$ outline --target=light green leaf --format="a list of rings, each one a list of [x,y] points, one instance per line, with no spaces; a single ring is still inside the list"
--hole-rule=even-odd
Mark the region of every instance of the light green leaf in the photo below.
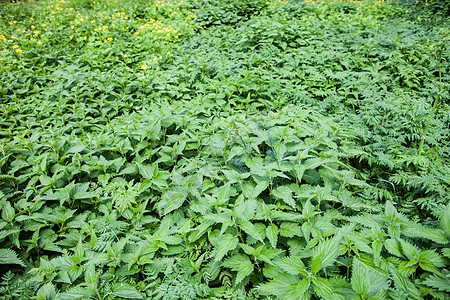
[[[308,289],[310,285],[310,280],[307,278],[305,278],[296,284],[291,284],[286,293],[284,299],[289,300],[287,299],[296,300],[306,300],[310,298],[310,293]]]
[[[220,261],[229,251],[234,250],[237,246],[239,241],[237,237],[230,234],[224,234],[218,238],[217,244],[215,247],[215,261]]]
[[[402,257],[401,246],[399,242],[395,239],[389,239],[385,241],[384,245],[387,251],[392,254],[398,257]]]
[[[443,210],[440,215],[440,226],[443,231],[447,233],[449,240],[450,238],[450,203],[448,203],[446,207]]]
[[[275,198],[282,199],[285,203],[294,208],[295,208],[295,202],[292,195],[292,188],[289,186],[285,185],[283,186],[279,186],[273,190],[272,189],[272,193]]]
[[[313,249],[311,269],[315,274],[320,270],[332,265],[335,261],[339,253],[341,237],[337,235],[332,238],[322,241]]]
[[[421,299],[420,293],[416,286],[411,281],[409,278],[404,276],[394,269],[391,269],[392,278],[395,287],[410,296],[410,298],[417,299]]]
[[[226,260],[223,264],[224,267],[228,267],[232,269],[233,271],[237,271],[236,284],[238,284],[247,276],[248,276],[253,273],[254,269],[254,265],[253,264],[250,260],[247,255],[243,254],[238,254],[233,256]]]
[[[94,290],[90,289],[87,289],[80,286],[78,286],[68,290],[68,291],[63,293],[56,296],[55,300],[68,300],[89,298],[94,294]]]
[[[17,264],[21,266],[25,267],[25,265],[22,260],[18,258],[16,252],[11,249],[0,249],[0,264]]]
[[[428,277],[423,283],[428,286],[436,289],[440,291],[444,291],[445,292],[450,293],[450,271],[444,270],[442,275],[433,275]]]
[[[274,150],[276,157],[277,161],[281,161],[284,157],[285,154],[287,150],[286,145],[280,141],[276,141],[274,145]]]
[[[15,215],[15,211],[14,209],[9,202],[6,202],[4,206],[3,207],[1,215],[3,220],[7,222],[12,222],[14,219]]]
[[[291,285],[295,285],[299,283],[299,280],[297,276],[287,275],[281,275],[270,281],[257,287],[257,289],[261,294],[266,295],[272,295],[276,296],[280,298],[284,297],[286,293],[290,290],[291,286]]]
[[[266,235],[269,240],[270,243],[273,248],[276,248],[277,244],[278,236],[278,227],[274,224],[270,224],[266,229]]]
[[[401,249],[404,255],[410,260],[419,256],[420,250],[414,246],[402,239],[399,239],[399,241],[401,245]]]
[[[322,298],[329,295],[333,292],[333,289],[331,283],[327,280],[329,279],[318,277],[314,277],[313,276],[312,281],[314,285],[314,290],[317,295],[318,296]]]
[[[162,215],[166,215],[171,212],[181,207],[186,199],[187,198],[187,194],[180,191],[172,190],[168,191],[162,195],[162,198],[160,203],[158,203],[158,207],[160,211],[164,211]],[[166,203],[165,207],[162,206]]]
[[[139,172],[145,179],[152,179],[155,173],[157,166],[156,164],[148,165],[138,164]]]
[[[246,233],[255,239],[259,241],[263,242],[263,238],[258,230],[251,222],[244,220],[239,223],[239,228],[240,228]]]
[[[290,222],[282,222],[280,225],[279,232],[280,236],[287,237],[294,237],[295,235],[300,236],[302,235],[301,229],[299,224]]]
[[[55,287],[52,283],[49,283],[45,284],[38,290],[37,295],[40,299],[44,299],[49,300],[54,299],[56,295],[56,291]]]
[[[116,296],[123,298],[130,299],[141,299],[143,298],[136,289],[136,288],[128,284],[124,283],[119,283],[121,284],[117,284],[112,287],[112,293]]]
[[[298,257],[286,257],[276,262],[276,265],[283,269],[286,272],[292,275],[297,275],[303,272],[305,272],[305,266],[301,259]]]

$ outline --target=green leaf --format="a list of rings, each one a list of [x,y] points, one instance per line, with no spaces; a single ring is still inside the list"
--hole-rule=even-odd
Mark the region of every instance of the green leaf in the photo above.
[[[361,262],[358,258],[354,258],[352,266],[352,270],[351,285],[354,291],[363,298],[373,297],[379,293],[383,291],[387,291],[389,288],[389,279],[387,274],[383,274],[370,266]]]
[[[286,145],[280,141],[276,141],[274,145],[274,150],[276,157],[277,161],[281,161],[284,157],[285,154],[287,150]]]
[[[148,165],[138,164],[139,172],[145,179],[147,179],[151,180],[153,177],[157,168],[157,166],[156,164]]]
[[[286,272],[292,275],[297,275],[301,273],[307,273],[305,269],[305,265],[299,257],[286,257],[276,262],[276,265],[283,269]]]
[[[404,255],[410,260],[419,256],[420,250],[414,246],[402,239],[399,239],[400,245],[401,245],[401,249]]]
[[[136,288],[128,284],[124,283],[119,283],[121,284],[117,284],[112,287],[112,293],[116,296],[123,298],[130,299],[143,299],[143,298],[136,289]]]
[[[310,280],[307,278],[305,278],[296,284],[291,284],[286,293],[284,299],[301,300],[305,300],[310,298],[310,293],[308,289],[310,285]]]
[[[72,288],[65,292],[56,296],[55,300],[63,300],[82,299],[89,298],[94,295],[94,290],[90,289],[87,289],[80,286],[79,286]]]
[[[259,241],[263,242],[263,238],[258,230],[251,222],[244,220],[240,222],[239,227],[240,228],[246,233],[255,239]]]
[[[173,190],[169,190],[162,195],[162,199],[161,200],[158,204],[159,211],[163,211],[162,215],[166,215],[171,212],[181,207],[186,199],[187,199],[187,194],[180,191]]]
[[[14,219],[15,215],[15,211],[14,209],[9,202],[6,202],[4,206],[3,207],[1,215],[2,215],[2,219],[7,222],[12,222]]]
[[[352,270],[351,285],[354,291],[359,295],[363,297],[363,298],[367,296],[370,286],[369,278],[367,273],[361,265],[357,259],[355,259],[352,266]]]
[[[55,298],[56,294],[56,290],[55,286],[51,283],[46,283],[48,284],[44,284],[38,291],[36,296],[42,299],[50,300]]]
[[[385,241],[384,245],[387,251],[392,254],[398,257],[402,257],[401,246],[399,242],[395,239],[389,239]]]
[[[294,235],[300,236],[302,235],[301,230],[301,228],[299,224],[290,222],[282,222],[280,225],[279,232],[280,236],[286,237],[290,237],[289,238],[296,236]]]
[[[4,249],[0,249],[0,264],[17,264],[23,267],[25,267],[25,265],[22,260],[18,258],[16,252],[10,249],[6,249],[2,248]]]
[[[287,275],[281,275],[270,281],[257,287],[257,289],[261,294],[266,295],[272,295],[276,296],[280,298],[284,297],[287,292],[291,289],[291,285],[296,285],[300,282],[299,281],[297,276]]]
[[[312,272],[316,273],[320,270],[332,265],[336,259],[339,254],[341,237],[337,235],[332,238],[321,241],[313,250],[311,268]]]
[[[314,290],[317,295],[318,296],[322,298],[332,294],[333,290],[331,283],[328,280],[328,279],[320,277],[314,277],[313,276],[312,281],[314,285]]]
[[[85,148],[85,146],[81,144],[77,144],[79,145],[75,145],[71,147],[68,151],[68,153],[78,153],[84,150]]]
[[[226,260],[223,264],[224,267],[228,267],[232,269],[233,271],[237,271],[236,284],[238,284],[246,277],[253,273],[254,269],[254,265],[253,264],[250,260],[247,255],[242,254],[238,254],[233,256]]]
[[[237,237],[230,234],[225,234],[221,236],[220,236],[215,247],[215,261],[220,261],[229,251],[234,250],[237,246],[239,241]]]
[[[272,191],[273,196],[276,198],[281,199],[287,204],[294,208],[295,208],[295,202],[292,195],[292,188],[288,186],[284,185],[285,186],[279,186],[273,190]]]
[[[274,224],[270,224],[272,225],[267,226],[266,231],[266,235],[269,240],[270,243],[273,248],[277,248],[278,231],[278,227]]]
[[[414,299],[421,299],[420,293],[416,286],[411,281],[409,278],[404,276],[394,269],[391,269],[392,279],[396,288],[400,290]]]
[[[440,226],[443,231],[447,233],[449,240],[450,238],[450,203],[448,203],[446,207],[443,210],[440,215]]]
[[[444,291],[445,292],[450,293],[450,271],[446,270],[444,270],[442,275],[432,275],[427,278],[426,279],[423,283],[424,284],[428,286],[436,289],[440,291]]]

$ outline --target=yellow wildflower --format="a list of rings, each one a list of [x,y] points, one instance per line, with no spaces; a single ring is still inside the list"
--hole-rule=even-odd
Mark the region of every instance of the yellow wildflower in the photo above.
[[[145,70],[149,67],[147,65],[143,64],[141,67],[141,69]]]

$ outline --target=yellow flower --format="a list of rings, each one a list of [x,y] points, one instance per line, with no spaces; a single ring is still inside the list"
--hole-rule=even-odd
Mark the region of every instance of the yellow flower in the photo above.
[[[87,36],[84,36],[83,39],[86,40],[87,40]]]
[[[69,38],[72,40],[73,39],[73,35],[72,34]]]
[[[33,25],[31,25],[31,29],[35,29],[35,26]]]
[[[156,61],[157,59],[157,57],[155,57],[154,56],[153,61]]]
[[[21,53],[23,51],[21,49],[17,49],[15,50],[17,53]]]
[[[38,43],[40,45],[43,43],[39,40]]]
[[[141,67],[141,69],[145,70],[149,67],[147,65],[143,64]]]
[[[12,48],[15,49],[20,47],[17,45],[13,45]]]

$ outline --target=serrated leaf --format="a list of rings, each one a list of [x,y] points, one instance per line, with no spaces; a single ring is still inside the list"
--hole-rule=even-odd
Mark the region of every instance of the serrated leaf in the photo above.
[[[254,269],[254,265],[253,264],[250,260],[247,255],[243,254],[237,254],[226,260],[223,264],[224,267],[228,267],[232,269],[233,271],[237,271],[237,274],[235,283],[238,284],[246,277],[253,273]]]
[[[395,287],[400,290],[414,299],[421,299],[420,292],[410,279],[404,276],[397,271],[398,270],[392,269],[394,270],[391,270],[392,277],[394,284]]]
[[[143,298],[137,290],[136,288],[128,284],[122,283],[121,284],[117,284],[112,287],[112,294],[119,297],[129,299],[141,299]]]
[[[308,289],[310,285],[310,280],[307,278],[305,278],[296,284],[291,284],[286,293],[284,299],[295,300],[306,300],[310,298],[310,293]]]
[[[318,296],[322,298],[332,294],[333,290],[331,283],[328,280],[328,279],[320,277],[314,277],[313,276],[312,281],[314,285],[314,290],[317,295]]]
[[[157,166],[156,164],[148,165],[138,164],[139,172],[145,179],[149,179],[150,181],[153,177]]]
[[[276,265],[283,269],[286,272],[292,275],[297,275],[301,273],[301,272],[305,272],[305,266],[302,261],[299,257],[286,257],[276,262]]]
[[[292,188],[289,186],[285,185],[283,186],[279,186],[273,190],[272,191],[273,196],[279,199],[282,199],[285,203],[294,208],[295,208],[295,202],[292,195]]]
[[[389,280],[387,275],[381,273],[367,264],[362,263],[358,258],[355,258],[352,265],[352,270],[351,285],[354,291],[360,296],[369,298],[375,296],[380,292],[385,291],[389,289]]]
[[[288,292],[291,287],[291,285],[296,285],[299,281],[297,276],[287,275],[281,275],[270,281],[257,287],[257,289],[261,294],[266,295],[273,295],[278,297],[281,298]]]
[[[63,293],[56,296],[55,300],[67,300],[80,299],[89,298],[94,294],[94,290],[85,288],[80,286],[78,286],[68,290],[68,291]]]
[[[7,222],[12,222],[14,219],[15,215],[15,211],[14,209],[9,202],[6,202],[4,206],[3,207],[1,215],[3,220]]]
[[[402,257],[401,246],[399,242],[395,239],[389,239],[385,241],[384,245],[387,251],[392,254],[398,257]]]
[[[299,224],[290,222],[282,222],[280,225],[279,232],[280,236],[286,237],[290,237],[289,238],[296,236],[294,235],[300,236],[302,235],[301,230],[301,226],[300,228]]]
[[[77,153],[82,152],[85,148],[85,146],[81,144],[77,144],[79,145],[75,145],[71,147],[68,151],[68,153]]]
[[[287,150],[286,145],[280,141],[276,141],[274,145],[274,149],[277,161],[281,161],[284,157],[285,154]]]
[[[441,275],[435,275],[429,276],[425,281],[424,279],[423,284],[436,289],[440,291],[444,291],[445,292],[450,293],[450,272],[448,271],[443,271],[445,272]]]
[[[215,247],[215,261],[220,261],[229,251],[234,250],[237,246],[239,242],[238,238],[237,237],[230,234],[224,234],[219,238]]]
[[[263,242],[263,238],[260,233],[258,229],[250,222],[246,220],[244,220],[239,223],[239,227],[246,233],[255,239],[259,241]]]
[[[322,241],[313,249],[311,268],[312,272],[316,273],[320,270],[332,265],[335,261],[339,253],[341,237],[337,235],[332,238]]]
[[[266,231],[266,235],[269,240],[270,243],[273,248],[276,248],[277,244],[278,236],[278,231],[279,233],[278,227],[274,224],[270,224],[272,225],[267,226]]]
[[[400,245],[401,245],[401,249],[404,255],[410,260],[419,256],[420,250],[414,246],[402,239],[399,239]]]
[[[49,300],[54,299],[56,295],[56,291],[55,287],[52,283],[48,283],[46,284],[45,284],[38,290],[37,295],[41,299]]]
[[[173,190],[168,191],[162,195],[162,198],[160,203],[158,203],[158,207],[160,211],[163,211],[162,215],[166,215],[171,212],[181,207],[186,199],[187,199],[187,194],[182,192]]]
[[[21,266],[25,267],[25,265],[21,259],[19,259],[16,253],[16,252],[11,249],[6,249],[2,248],[4,249],[0,249],[0,264],[17,264]]]
[[[448,203],[446,207],[443,210],[440,215],[440,226],[443,231],[447,233],[449,240],[450,238],[450,203]]]

